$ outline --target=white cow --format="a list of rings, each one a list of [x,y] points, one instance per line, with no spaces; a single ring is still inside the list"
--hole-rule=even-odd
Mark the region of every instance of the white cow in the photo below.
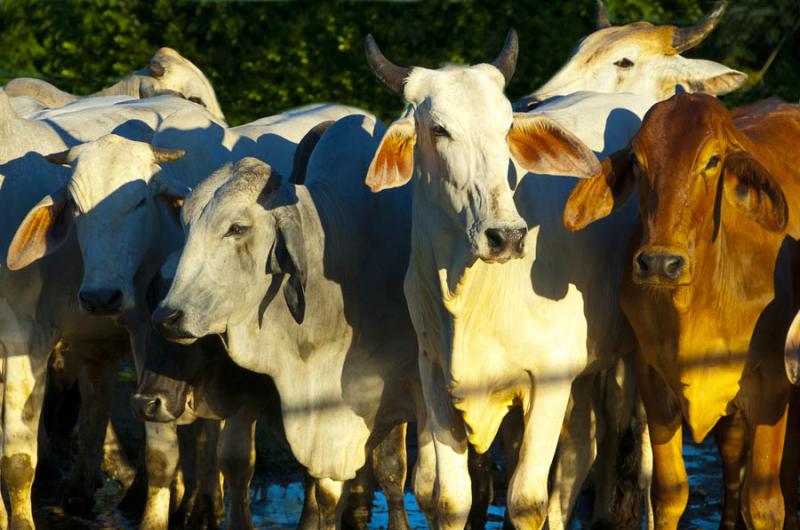
[[[583,425],[591,411],[592,385],[599,371],[616,369],[619,360],[633,352],[633,338],[617,302],[622,263],[613,256],[621,242],[616,236],[632,229],[636,211],[627,208],[592,234],[572,238],[561,225],[562,206],[577,179],[598,173],[600,166],[595,153],[608,153],[625,145],[653,100],[638,96],[575,94],[535,114],[514,114],[502,91],[513,71],[518,46],[513,31],[495,63],[435,70],[397,67],[384,58],[371,38],[367,39],[367,57],[377,77],[411,104],[407,113],[390,127],[372,163],[366,183],[375,191],[405,184],[414,176],[411,256],[404,289],[419,341],[422,382],[432,428],[437,466],[438,528],[462,528],[469,510],[470,492],[467,471],[467,442],[486,452],[510,406],[521,405],[526,419],[518,464],[508,486],[508,510],[517,528],[541,528],[548,513],[548,477],[574,382],[575,411],[566,426],[586,435]],[[566,441],[575,457],[566,502],[571,504],[591,464],[599,441],[595,432],[590,439]],[[509,157],[522,169],[509,172]]]
[[[145,98],[168,94],[176,95],[203,106],[217,119],[224,123],[225,119],[212,85],[200,69],[173,49],[166,47],[162,47],[156,51],[148,66],[131,74],[115,84],[87,97],[110,96],[124,95],[135,98]],[[8,96],[26,96],[48,108],[57,108],[77,100],[79,96],[67,93],[45,81],[29,78],[18,78],[9,82],[5,88]],[[29,102],[19,102],[19,110],[28,108]]]
[[[597,30],[580,41],[566,64],[541,87],[515,104],[517,110],[529,110],[547,99],[580,91],[615,93],[628,92],[643,95],[661,101],[680,91],[708,93],[714,95],[722,95],[737,89],[747,81],[747,75],[712,61],[683,57],[679,54],[696,46],[706,38],[722,18],[726,4],[722,3],[703,21],[692,27],[682,28],[670,25],[654,25],[648,22],[637,22],[619,26],[610,25],[603,3],[598,1],[599,7]]]
[[[79,311],[76,295],[81,276],[81,257],[75,240],[71,237],[71,243],[60,252],[22,271],[15,271],[15,262],[4,259],[0,271],[0,344],[5,384],[3,396],[3,457],[0,463],[12,503],[12,527],[33,527],[30,500],[30,488],[37,460],[37,435],[48,357],[59,340],[64,340],[74,350],[100,357],[127,350],[125,331],[110,319],[88,318]],[[43,211],[61,220],[66,212],[58,207],[48,208],[52,203],[51,193],[68,180],[68,170],[51,164],[42,156],[115,130],[137,134],[145,131],[145,125],[155,127],[161,118],[158,112],[137,107],[108,109],[95,106],[80,113],[81,102],[55,116],[40,120],[22,120],[13,113],[7,95],[0,93],[0,181],[0,254],[5,258],[18,227],[31,209],[39,202]],[[197,107],[179,98],[170,98],[177,105]],[[163,101],[164,113],[173,112],[172,102]],[[100,441],[105,430],[105,422],[98,422]],[[46,246],[53,242],[50,238],[38,241]],[[34,234],[39,227],[35,223],[31,227]]]
[[[112,316],[125,327],[130,335],[137,371],[141,369],[141,357],[148,343],[149,313],[145,301],[147,287],[168,254],[180,244],[182,235],[176,216],[173,200],[232,157],[256,154],[272,162],[288,174],[292,167],[293,148],[310,127],[308,116],[318,111],[321,119],[350,114],[354,109],[345,106],[322,105],[295,112],[296,122],[287,119],[261,126],[259,137],[250,126],[244,135],[227,128],[198,106],[178,98],[164,96],[145,100],[124,99],[111,106],[98,106],[95,100],[84,100],[75,104],[90,108],[84,112],[72,112],[69,105],[37,117],[67,138],[85,140],[86,112],[98,114],[90,123],[106,123],[119,113],[128,117],[116,132],[48,156],[48,160],[56,164],[69,164],[72,169],[58,187],[31,209],[19,227],[9,247],[8,264],[11,269],[25,269],[42,258],[59,255],[58,247],[77,241],[83,265],[81,287],[62,292],[74,302],[76,292],[80,307],[86,312],[100,317]],[[162,527],[166,525],[169,483],[150,488],[143,527]],[[148,423],[148,450],[154,454],[158,446],[170,447],[174,440],[174,429]],[[146,140],[182,148],[178,150],[153,147],[148,143],[128,139],[140,137],[143,130]],[[158,163],[172,162],[163,171]],[[80,275],[80,265],[73,268]]]
[[[409,210],[408,194],[401,191],[373,197],[362,183],[383,129],[372,117],[351,116],[338,121],[325,132],[311,155],[305,185],[295,185],[275,175],[267,165],[249,157],[221,169],[190,194],[182,213],[188,235],[171,289],[152,317],[167,337],[180,342],[192,342],[201,336],[226,333],[229,356],[241,367],[272,376],[279,393],[286,437],[296,458],[316,480],[315,493],[322,528],[337,528],[337,508],[345,481],[353,479],[371,451],[395,425],[416,419],[422,404],[416,362],[415,339],[400,287],[408,253],[407,241]],[[430,463],[430,452],[422,450],[414,480],[429,491],[418,499],[421,506],[430,509],[432,478],[425,465]],[[419,430],[420,447],[430,447],[430,436],[423,423]]]

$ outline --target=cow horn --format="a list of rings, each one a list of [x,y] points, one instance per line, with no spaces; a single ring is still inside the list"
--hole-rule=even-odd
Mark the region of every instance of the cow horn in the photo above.
[[[498,69],[504,77],[507,86],[513,76],[515,71],[519,48],[518,37],[516,30],[512,27],[508,33],[503,48],[495,60],[490,64]]]
[[[156,163],[163,163],[175,161],[180,159],[186,155],[187,151],[183,149],[169,149],[151,146],[151,149],[153,153]]]
[[[603,0],[597,0],[597,9],[598,7],[596,29],[599,30],[607,28],[612,26],[609,17],[608,12]]]
[[[68,164],[68,157],[70,150],[66,150],[54,153],[45,156],[45,159],[49,162],[53,164],[60,165]]]
[[[149,63],[148,68],[151,74],[155,78],[161,78],[165,73],[165,68],[159,61],[153,60]]]
[[[727,5],[726,2],[720,2],[709,16],[703,21],[693,26],[685,28],[676,27],[673,32],[672,47],[679,53],[683,52],[696,46],[706,38],[716,26],[724,13]]]
[[[403,97],[403,87],[406,79],[411,72],[411,68],[397,66],[391,62],[383,55],[371,34],[368,34],[365,40],[365,50],[367,61],[376,77],[391,90],[397,94]]]

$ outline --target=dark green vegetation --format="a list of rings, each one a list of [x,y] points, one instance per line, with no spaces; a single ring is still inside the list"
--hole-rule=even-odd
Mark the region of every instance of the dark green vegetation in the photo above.
[[[425,0],[421,2],[191,2],[168,0],[37,1],[25,0],[0,0],[0,82],[23,75],[43,78],[70,92],[88,94],[145,65],[158,46],[172,46],[196,64],[211,78],[230,123],[235,125],[294,106],[317,101],[334,101],[362,106],[389,120],[403,108],[399,99],[374,80],[363,58],[363,37],[371,31],[391,61],[407,65],[437,66],[445,62],[482,62],[492,59],[499,50],[509,26],[518,28],[522,48],[516,74],[507,92],[512,100],[535,89],[561,66],[578,40],[594,29],[596,7],[593,0],[448,2]],[[686,55],[716,60],[752,75],[747,87],[725,99],[732,105],[776,95],[795,102],[800,98],[800,2],[796,0],[732,0],[721,24],[706,43]],[[688,24],[697,21],[714,7],[709,0],[607,0],[613,24],[642,20]]]

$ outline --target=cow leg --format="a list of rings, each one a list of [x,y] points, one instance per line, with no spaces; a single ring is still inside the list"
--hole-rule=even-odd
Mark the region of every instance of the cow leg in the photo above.
[[[785,410],[782,416],[774,425],[751,425],[752,443],[749,462],[742,491],[742,505],[743,515],[748,528],[758,529],[778,529],[784,526],[784,504],[780,484],[781,453],[784,446],[787,414]]]
[[[521,406],[515,406],[508,412],[501,425],[502,440],[506,466],[505,469],[507,478],[512,476],[517,466],[517,462],[525,428],[524,415]],[[514,530],[509,511],[505,509],[503,526],[503,530]]]
[[[373,458],[368,459],[364,466],[358,470],[354,479],[348,481],[346,486],[347,490],[347,501],[342,511],[341,522],[342,529],[353,530],[366,530],[370,523],[372,504],[376,485],[372,462],[376,449],[373,450]]]
[[[436,514],[435,484],[436,480],[436,456],[431,427],[424,407],[420,404],[418,412],[417,432],[418,448],[418,456],[413,472],[412,481],[415,498],[420,509],[426,518],[429,526],[433,527]]]
[[[222,500],[223,495],[217,453],[220,430],[220,422],[216,420],[201,419],[196,421],[188,431],[192,437],[188,442],[194,446],[192,451],[186,451],[193,460],[192,468],[193,472],[192,489],[184,498],[178,513],[178,520],[184,522],[186,527],[197,528],[217,528],[224,521],[224,508]]]
[[[737,523],[740,519],[740,499],[742,459],[747,432],[746,422],[741,411],[736,411],[733,415],[722,417],[715,427],[713,432],[718,446],[723,466],[723,481],[725,486],[723,514],[720,524],[720,530],[726,529],[733,530],[737,527]]]
[[[534,380],[529,407],[525,415],[525,427],[516,469],[509,482],[507,500],[511,519],[515,527],[537,530],[544,526],[548,508],[548,475],[554,457],[571,392],[571,383],[547,381],[540,384]]]
[[[637,398],[635,418],[638,433],[637,446],[640,457],[641,464],[639,469],[638,484],[640,495],[643,500],[643,512],[645,515],[645,530],[655,530],[655,525],[654,512],[651,493],[653,478],[653,453],[648,425],[643,403],[641,398]]]
[[[410,526],[408,521],[404,503],[404,493],[407,471],[406,432],[407,424],[403,423],[395,426],[378,446],[372,451],[372,460],[375,476],[387,500],[389,524],[389,530],[409,530]]]
[[[468,468],[468,459],[467,440],[462,419],[453,407],[440,369],[432,364],[423,352],[419,357],[420,372],[424,398],[429,416],[436,459],[436,480],[435,484],[436,516],[433,527],[439,530],[452,529],[462,530],[466,525],[472,499],[471,484]]]
[[[135,480],[136,470],[129,462],[111,421],[108,420],[105,435],[103,451],[103,470],[110,479],[119,482],[125,491],[129,489]]]
[[[256,417],[244,408],[226,420],[219,439],[218,450],[218,457],[221,470],[229,487],[230,501],[229,528],[236,530],[253,530],[252,518],[249,500],[249,486],[253,476],[256,462],[255,439]]]
[[[315,496],[319,509],[319,526],[320,530],[335,530],[339,528],[339,508],[343,506],[342,500],[344,489],[344,482],[327,478],[315,480]]]
[[[800,389],[792,385],[791,389],[785,441],[781,467],[781,481],[786,513],[784,524],[784,530],[797,530],[799,526],[797,509],[798,501],[798,476],[800,472]]]
[[[102,355],[94,355],[92,360],[84,358],[78,373],[78,380],[81,399],[81,407],[79,419],[79,454],[71,475],[65,495],[65,510],[85,516],[93,516],[94,493],[96,489],[103,458],[103,448],[110,412],[110,390],[113,385],[113,378],[117,372],[118,362],[101,360]]]
[[[161,530],[167,528],[169,520],[170,506],[170,487],[174,478],[179,456],[177,429],[175,423],[159,423],[145,422],[146,440],[145,458],[148,482],[146,503],[140,526],[140,530]]]
[[[468,528],[472,530],[480,530],[484,528],[488,520],[488,510],[493,498],[492,456],[491,449],[482,454],[477,453],[473,446],[469,444],[468,449],[468,466],[471,482],[472,480],[472,498],[473,500],[468,519]]]
[[[582,486],[597,455],[597,439],[594,414],[592,406],[595,376],[581,377],[573,383],[571,399],[572,405],[565,422],[554,465],[554,491],[549,500],[548,517],[549,528],[553,530],[566,528],[579,493]],[[595,503],[607,501],[597,494]]]
[[[46,382],[47,362],[51,347],[34,348],[29,351],[19,350],[6,351],[6,389],[4,401],[4,424],[3,455],[0,464],[0,472],[7,487],[12,510],[10,529],[15,530],[28,530],[34,528],[31,501],[31,489],[37,464],[38,430]]]
[[[304,501],[300,519],[298,523],[298,530],[314,530],[318,528],[319,524],[319,507],[316,501],[316,489],[315,480],[305,471],[303,472],[304,488]]]

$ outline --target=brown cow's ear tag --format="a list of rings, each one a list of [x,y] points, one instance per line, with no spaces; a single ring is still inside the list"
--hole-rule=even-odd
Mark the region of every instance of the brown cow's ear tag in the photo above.
[[[508,135],[508,143],[512,156],[517,163],[526,170],[533,173],[550,175],[571,176],[589,179],[600,172],[600,164],[591,149],[572,133],[564,128],[556,121],[546,116],[521,113],[515,113],[513,123]]]
[[[580,181],[572,191],[565,205],[562,219],[565,227],[571,231],[578,231],[592,223],[609,215],[624,204],[632,194],[635,181],[632,171],[632,163],[633,155],[628,147],[602,160],[600,172],[592,178]]]
[[[377,192],[385,189],[400,187],[406,184],[412,178],[414,163],[414,147],[416,140],[416,130],[413,118],[404,118],[394,122],[389,128],[384,136],[378,149],[375,154],[368,171],[365,182],[372,192]]]
[[[725,159],[724,192],[728,202],[732,204],[766,229],[773,232],[780,232],[784,230],[788,222],[788,209],[784,193],[776,181],[764,167],[758,161],[744,150],[731,152]]]
[[[17,230],[9,247],[7,258],[7,265],[10,270],[19,270],[57,250],[66,240],[72,225],[72,219],[67,201],[67,193],[64,187],[51,194],[46,196],[35,206],[28,213]]]

